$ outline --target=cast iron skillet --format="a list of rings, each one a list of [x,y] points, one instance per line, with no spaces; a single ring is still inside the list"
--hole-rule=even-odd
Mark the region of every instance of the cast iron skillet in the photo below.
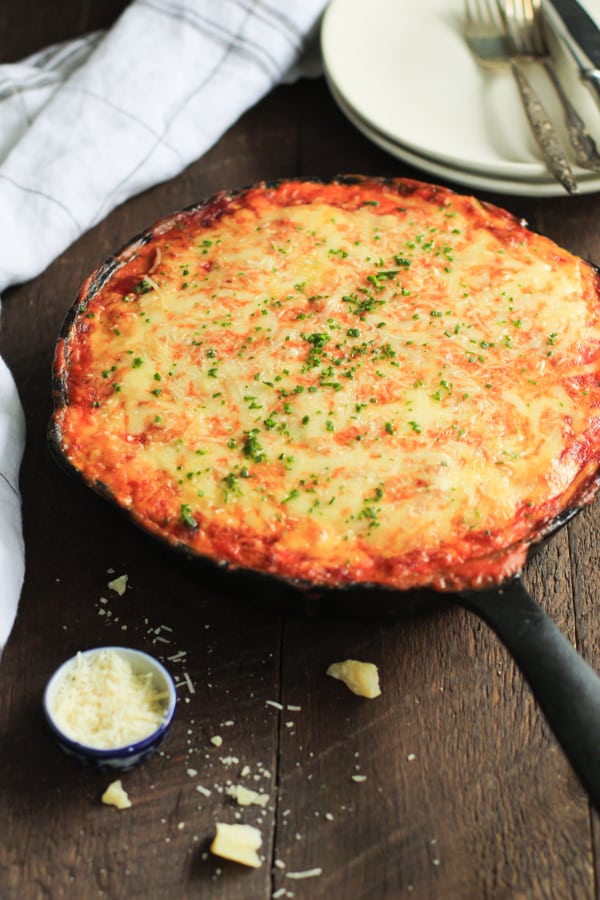
[[[600,678],[574,648],[524,586],[521,572],[499,585],[484,589],[470,589],[451,594],[433,592],[427,588],[399,592],[376,585],[362,584],[333,588],[305,582],[292,581],[257,571],[229,567],[226,563],[199,557],[186,547],[169,545],[158,537],[152,540],[189,560],[227,571],[234,583],[248,586],[254,582],[281,606],[292,597],[295,609],[321,614],[352,614],[353,610],[367,607],[370,614],[379,613],[409,614],[443,605],[453,600],[477,615],[493,629],[519,666],[558,741],[596,809],[600,812]],[[114,256],[109,258],[85,283],[65,320],[60,337],[68,342],[69,332],[78,314],[121,265],[124,251],[130,254],[142,248],[153,236],[155,229],[150,229],[132,240]],[[532,533],[530,553],[547,540],[588,504],[600,486],[599,469],[590,481],[584,485],[574,503],[539,533]],[[52,418],[49,428],[50,451],[61,467],[108,500],[113,500],[105,484],[88,482],[70,463],[63,451],[59,424]],[[56,411],[67,402],[65,382],[55,360],[53,391]],[[350,176],[339,180],[353,181],[355,177]]]

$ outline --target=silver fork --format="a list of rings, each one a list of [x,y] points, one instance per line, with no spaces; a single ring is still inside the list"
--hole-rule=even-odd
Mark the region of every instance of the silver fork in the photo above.
[[[546,42],[542,23],[541,0],[504,0],[502,10],[508,32],[518,53],[524,57],[541,64],[554,87],[563,107],[565,121],[576,163],[583,168],[595,170],[600,168],[600,154],[583,121],[570,101],[561,84],[554,68]]]
[[[517,84],[530,125],[550,171],[569,194],[577,193],[577,184],[564,149],[554,130],[553,125],[541,102],[531,86],[523,70],[519,57],[509,39],[501,12],[496,0],[465,0],[465,36],[470,47],[475,56],[482,65],[493,67],[501,66],[510,68]]]

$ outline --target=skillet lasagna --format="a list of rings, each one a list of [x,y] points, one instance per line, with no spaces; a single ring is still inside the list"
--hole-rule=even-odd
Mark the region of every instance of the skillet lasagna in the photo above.
[[[355,583],[454,590],[500,582],[522,568],[529,545],[541,539],[571,507],[591,501],[599,463],[600,331],[598,274],[592,266],[527,228],[506,211],[436,186],[405,180],[341,178],[332,182],[288,181],[222,194],[163,220],[128,245],[87,280],[65,324],[55,356],[55,409],[51,426],[52,448],[86,483],[112,499],[148,532],[191,554],[298,582],[336,587]]]

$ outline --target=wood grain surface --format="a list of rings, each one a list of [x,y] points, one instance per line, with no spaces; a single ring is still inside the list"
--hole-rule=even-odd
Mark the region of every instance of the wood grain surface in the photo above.
[[[207,898],[235,900],[271,898],[518,898],[584,900],[597,897],[598,821],[519,672],[492,632],[473,615],[451,604],[418,616],[306,616],[293,611],[286,597],[267,596],[261,587],[239,586],[206,570],[185,568],[161,553],[109,506],[64,475],[49,456],[45,435],[51,407],[51,361],[60,325],[85,275],[128,238],[163,215],[217,191],[271,178],[356,172],[428,178],[370,145],[339,113],[322,78],[278,88],[238,122],[210,152],[175,179],[128,201],[70,248],[37,279],[5,293],[0,334],[0,350],[16,377],[27,418],[27,444],[21,479],[28,569],[16,625],[0,665],[0,898]],[[110,643],[127,643],[160,656],[180,682],[178,714],[162,753],[122,777],[133,806],[122,812],[99,802],[111,777],[81,768],[58,750],[45,728],[41,708],[42,689],[56,665],[80,649]],[[599,586],[600,508],[596,503],[560,532],[528,567],[524,577],[532,592],[586,658],[600,670]],[[114,1],[76,4],[5,0],[0,10],[2,61],[17,59],[51,42],[109,24],[124,4]],[[506,207],[572,251],[600,263],[600,196],[542,199],[479,194]],[[216,821],[245,821],[262,829],[264,865],[249,871],[207,853]],[[349,657],[376,662],[384,692],[374,701],[359,699],[324,673],[329,663]],[[270,795],[268,807],[237,807],[226,789],[240,782]],[[128,590],[121,598],[107,586],[114,575],[128,574]],[[292,877],[315,868],[322,873],[310,878]]]

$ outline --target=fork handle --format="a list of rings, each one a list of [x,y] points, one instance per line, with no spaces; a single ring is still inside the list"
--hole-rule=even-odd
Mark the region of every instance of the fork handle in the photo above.
[[[553,175],[569,194],[577,193],[577,185],[563,147],[556,134],[552,123],[538,96],[534,91],[522,68],[516,60],[511,60],[511,66],[512,72],[519,89],[524,108],[536,140]]]

